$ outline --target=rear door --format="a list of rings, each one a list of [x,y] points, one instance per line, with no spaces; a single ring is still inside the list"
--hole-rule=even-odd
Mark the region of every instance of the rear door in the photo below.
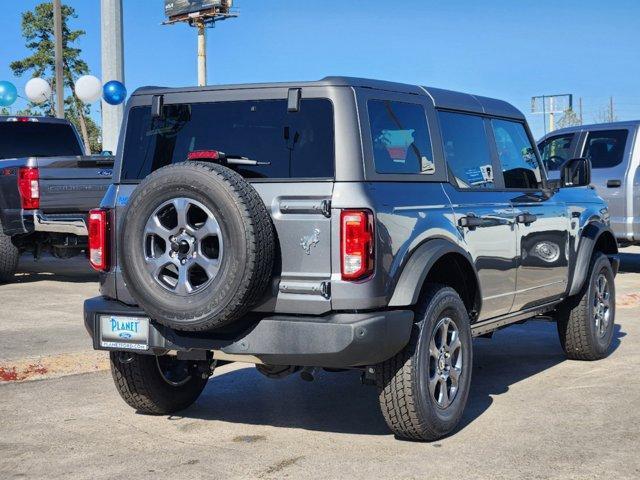
[[[497,164],[490,136],[488,120],[484,117],[471,114],[441,111],[438,115],[444,150],[450,174],[450,184],[445,184],[445,190],[452,203],[460,233],[473,259],[479,278],[483,304],[479,321],[508,313],[512,307],[516,285],[516,232],[510,193],[502,190],[499,177],[494,174]]]
[[[492,119],[491,124],[505,190],[510,193],[510,199],[514,212],[517,241],[517,288],[512,310],[517,311],[545,303],[564,294],[568,282],[569,225],[566,206],[554,193],[543,190],[543,171],[535,150],[534,144],[524,123],[500,119]]]
[[[592,165],[592,184],[597,188],[598,194],[608,203],[612,227],[618,236],[626,232],[631,221],[632,214],[627,209],[627,188],[633,188],[632,184],[627,185],[625,180],[631,159],[633,139],[633,130],[630,126],[610,129],[594,130],[586,132],[580,156],[589,159]]]
[[[300,104],[292,110],[288,102],[289,90],[285,88],[270,88],[257,90],[234,90],[203,92],[173,92],[162,95],[163,118],[151,118],[150,98],[145,105],[132,108],[129,113],[122,160],[121,181],[137,183],[151,172],[169,164],[186,161],[190,151],[213,150],[256,161],[258,165],[244,165],[232,167],[253,185],[260,195],[271,215],[277,238],[276,270],[271,290],[257,310],[319,314],[330,310],[331,250],[331,198],[333,190],[335,148],[333,103],[315,88],[300,89]]]

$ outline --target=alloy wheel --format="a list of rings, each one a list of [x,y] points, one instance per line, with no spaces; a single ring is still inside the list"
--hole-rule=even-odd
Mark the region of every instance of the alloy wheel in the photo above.
[[[431,397],[439,408],[447,408],[454,400],[459,388],[459,383],[463,369],[463,352],[459,328],[451,317],[443,317],[436,325],[432,332],[429,347],[429,379],[428,384]]]

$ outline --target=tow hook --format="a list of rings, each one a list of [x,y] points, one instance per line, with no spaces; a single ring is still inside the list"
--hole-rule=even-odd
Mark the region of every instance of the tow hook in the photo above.
[[[131,363],[134,359],[134,355],[130,352],[126,352],[122,351],[124,352],[118,352],[117,358],[120,363],[125,364]]]
[[[376,367],[372,366],[367,366],[361,375],[361,381],[363,385],[374,386],[376,385],[376,381],[375,377],[376,371]]]
[[[300,375],[301,379],[305,381],[310,382],[314,381],[315,377],[316,367],[305,367],[301,370]]]

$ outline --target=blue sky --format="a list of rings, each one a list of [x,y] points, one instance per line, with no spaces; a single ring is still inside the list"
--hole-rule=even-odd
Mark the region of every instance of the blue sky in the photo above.
[[[616,114],[620,120],[640,117],[640,2],[635,0],[407,0],[394,2],[378,0],[235,0],[241,14],[238,19],[220,23],[209,35],[209,83],[224,83],[318,79],[328,75],[362,76],[441,87],[506,99],[528,114],[532,95],[570,93],[583,98],[585,122],[592,122],[613,95]],[[126,86],[130,91],[142,85],[180,86],[196,84],[196,32],[184,25],[163,26],[163,0],[124,0]],[[37,4],[37,0],[3,1],[0,17],[0,79],[14,81],[20,90],[28,78],[15,79],[9,68],[10,61],[27,54],[20,32],[20,13]],[[62,0],[77,9],[78,18],[72,25],[88,32],[79,44],[93,73],[100,78],[100,59],[99,0]],[[528,115],[535,134],[542,135],[542,117]]]

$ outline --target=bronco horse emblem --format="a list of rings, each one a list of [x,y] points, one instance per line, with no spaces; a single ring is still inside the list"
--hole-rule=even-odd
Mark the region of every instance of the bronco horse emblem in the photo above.
[[[313,234],[308,236],[305,236],[301,238],[300,244],[307,255],[310,255],[311,251],[311,247],[316,246],[319,242],[319,238],[320,230],[317,228],[315,228]]]

